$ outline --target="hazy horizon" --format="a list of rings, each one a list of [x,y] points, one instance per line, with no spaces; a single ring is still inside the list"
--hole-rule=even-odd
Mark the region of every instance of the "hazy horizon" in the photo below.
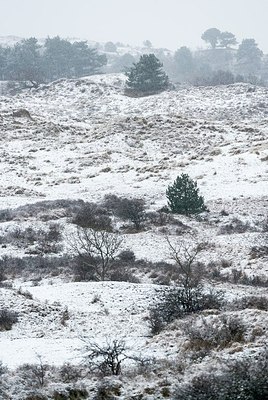
[[[207,45],[201,40],[201,34],[207,29],[213,27],[234,33],[239,41],[245,38],[254,38],[262,50],[268,54],[268,41],[266,23],[268,12],[268,0],[260,0],[256,2],[249,0],[235,0],[235,4],[230,0],[189,0],[185,1],[175,0],[134,0],[75,0],[45,0],[0,0],[1,9],[1,25],[0,36],[12,35],[22,37],[29,37],[34,36],[40,38],[51,36],[71,37],[99,42],[105,42],[110,41],[139,46],[146,40],[150,40],[155,47],[162,47],[174,50],[184,45],[193,48]]]

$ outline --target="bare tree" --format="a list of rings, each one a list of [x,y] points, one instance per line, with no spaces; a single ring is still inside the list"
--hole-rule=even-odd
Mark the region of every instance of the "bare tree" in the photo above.
[[[73,249],[80,258],[83,265],[92,271],[96,279],[103,281],[109,277],[115,258],[119,252],[123,241],[123,239],[117,234],[105,231],[97,231],[91,228],[84,228],[78,227],[73,241],[72,239],[71,245]]]
[[[97,369],[101,373],[105,375],[120,375],[121,371],[121,365],[124,360],[129,357],[125,353],[126,349],[125,342],[120,340],[107,341],[106,345],[100,345],[96,343],[91,344],[86,346],[86,349],[88,352],[86,359],[92,369]]]
[[[205,272],[201,263],[197,261],[198,255],[208,245],[202,243],[195,245],[187,244],[183,243],[177,247],[166,237],[168,243],[171,257],[172,257],[178,270],[178,279],[180,286],[175,285],[160,291],[157,300],[149,309],[149,323],[152,334],[158,334],[168,324],[177,318],[182,318],[187,315],[198,312],[202,310],[212,308],[219,309],[222,305],[223,297],[221,292],[208,291],[203,289],[202,280]]]
[[[204,272],[201,264],[197,262],[198,255],[204,250],[207,244],[205,243],[199,243],[194,245],[183,243],[178,246],[174,245],[167,235],[166,239],[169,247],[171,257],[175,262],[178,269],[179,275],[179,280],[181,285],[185,288],[192,288],[197,287],[200,283]]]
[[[22,379],[28,382],[33,386],[39,387],[43,387],[46,383],[46,377],[48,372],[49,366],[43,362],[42,356],[38,355],[37,354],[37,358],[38,362],[35,364],[24,364],[20,367],[19,368],[20,376],[21,374]]]

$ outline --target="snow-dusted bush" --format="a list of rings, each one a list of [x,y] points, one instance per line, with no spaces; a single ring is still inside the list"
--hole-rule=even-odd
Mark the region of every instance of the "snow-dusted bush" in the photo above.
[[[38,254],[42,255],[50,253],[58,253],[61,249],[60,243],[61,237],[61,229],[59,224],[55,223],[50,223],[47,229],[42,228],[36,229],[34,227],[30,226],[24,229],[18,226],[14,229],[9,231],[5,236],[1,238],[2,242],[7,243],[11,243],[20,248],[25,248],[29,246],[33,246],[27,251],[34,254]]]
[[[75,382],[81,377],[82,373],[81,367],[77,366],[75,366],[69,363],[66,363],[62,365],[62,366],[59,370],[59,374],[61,379],[64,383],[69,382]]]
[[[166,327],[169,323],[178,318],[182,318],[188,315],[207,309],[220,309],[222,305],[223,301],[221,292],[206,292],[200,287],[193,288],[170,288],[160,292],[158,299],[152,307],[151,305],[149,316],[149,323],[152,334],[156,334]]]
[[[41,388],[46,385],[47,381],[47,377],[49,369],[49,365],[43,362],[42,358],[38,355],[38,362],[35,364],[29,364],[27,363],[20,366],[17,371],[22,380],[30,387],[32,386]]]
[[[73,219],[72,222],[77,225],[84,228],[91,228],[97,230],[101,230],[112,231],[112,222],[110,217],[109,217],[107,209],[98,205],[95,203],[83,203],[83,204]]]
[[[254,230],[254,229],[250,224],[249,222],[244,222],[241,220],[237,218],[233,218],[232,221],[220,227],[219,234],[228,234],[243,233]]]
[[[38,256],[14,257],[10,256],[10,257],[7,256],[0,260],[0,268],[3,267],[5,275],[8,277],[11,276],[22,277],[24,278],[31,277],[31,279],[39,279],[43,276],[48,274],[56,276],[63,272],[64,273],[71,273],[74,260],[72,256],[44,256],[36,255]]]
[[[178,385],[172,397],[175,400],[233,400],[237,399],[242,400],[263,400],[268,398],[268,386],[267,382],[268,360],[268,351],[264,351],[261,353],[244,359],[240,359],[234,362],[228,362],[228,369],[219,374],[214,374],[206,372],[194,377],[191,382],[182,385]],[[226,369],[225,365],[222,370]]]
[[[84,388],[77,388],[73,387],[71,388],[69,387],[64,390],[56,390],[53,392],[52,399],[55,400],[79,400],[88,399],[88,391]]]
[[[118,398],[121,394],[121,385],[118,383],[106,381],[101,381],[97,387],[97,391],[93,399],[94,400],[110,400]]]
[[[198,351],[205,349],[208,350],[215,348],[224,348],[235,342],[243,342],[246,329],[242,321],[237,317],[229,315],[229,316],[224,315],[220,316],[203,318],[196,320],[190,319],[182,325],[182,329],[187,336],[189,341],[187,344],[187,350]]]
[[[7,309],[1,309],[0,312],[0,331],[11,330],[13,325],[18,321],[18,313]]]
[[[246,308],[268,311],[268,298],[264,296],[260,296],[251,295],[247,296],[244,296],[240,298],[235,300],[230,304],[230,308],[232,309],[239,310],[248,309]]]
[[[133,223],[136,230],[140,230],[144,221],[146,216],[145,213],[145,202],[143,199],[135,198],[130,199],[116,196],[117,195],[106,195],[104,201],[104,206],[110,210],[118,217],[124,220],[128,220]]]

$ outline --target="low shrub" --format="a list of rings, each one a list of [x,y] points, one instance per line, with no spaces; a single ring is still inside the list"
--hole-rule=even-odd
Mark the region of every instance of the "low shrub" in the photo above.
[[[7,309],[1,309],[0,312],[0,331],[2,331],[11,330],[13,325],[18,322],[18,313]]]
[[[219,317],[204,317],[200,320],[194,321],[191,319],[187,321],[182,325],[182,329],[187,336],[189,340],[187,347],[188,350],[199,351],[204,349],[209,350],[215,348],[224,348],[235,342],[243,342],[246,329],[241,320],[233,316],[223,315]]]
[[[94,400],[114,400],[120,396],[121,394],[121,385],[118,383],[106,382],[104,381],[100,383],[97,388],[97,391],[93,399]]]
[[[149,311],[149,325],[152,334],[157,334],[169,323],[178,318],[182,318],[187,315],[199,312],[206,309],[221,309],[223,302],[223,296],[222,292],[206,292],[200,287],[193,288],[171,288],[160,292],[158,299]]]
[[[252,226],[251,226],[249,222],[244,222],[237,218],[233,218],[231,222],[220,227],[219,234],[223,234],[221,235],[227,234],[244,233],[248,231],[252,231],[254,230]]]
[[[190,383],[186,383],[178,386],[175,390],[172,398],[175,400],[236,400],[264,400],[268,399],[268,386],[267,381],[268,359],[268,352],[264,351],[254,356],[249,357],[228,363],[228,370],[225,365],[218,374],[208,373],[203,373],[193,378]],[[224,373],[222,369],[225,369]]]
[[[140,230],[141,229],[146,217],[145,210],[145,202],[143,199],[135,198],[130,199],[122,197],[119,197],[115,195],[106,195],[104,199],[103,205],[108,209],[115,215],[123,220],[128,220],[133,223],[136,230]]]
[[[251,295],[249,296],[245,296],[241,298],[235,300],[231,303],[229,307],[232,309],[237,310],[243,310],[249,308],[261,310],[268,311],[268,298],[264,296],[259,296]]]
[[[82,388],[67,388],[64,390],[55,390],[52,395],[52,399],[55,400],[79,400],[88,399],[88,392],[86,389]]]
[[[100,206],[95,203],[84,203],[74,217],[72,221],[75,224],[83,228],[91,228],[95,230],[101,230],[112,231],[112,222],[110,217],[106,208]]]
[[[38,363],[34,364],[31,364],[27,363],[20,366],[17,371],[22,380],[30,386],[35,387],[41,388],[46,385],[47,381],[47,377],[49,369],[49,366],[43,362],[41,357],[39,355],[38,358]]]

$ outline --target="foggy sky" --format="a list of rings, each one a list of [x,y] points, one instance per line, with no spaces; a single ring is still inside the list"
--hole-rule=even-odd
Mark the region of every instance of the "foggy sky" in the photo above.
[[[103,42],[110,41],[128,43],[134,45],[141,45],[143,41],[147,39],[151,41],[155,47],[164,47],[174,50],[184,45],[194,48],[207,45],[200,39],[201,34],[208,28],[215,27],[223,31],[232,31],[240,41],[244,38],[254,38],[264,52],[268,53],[268,31],[267,27],[268,13],[268,0],[0,0],[0,36],[12,35],[24,37],[36,36],[40,38],[59,35],[63,37],[86,39]]]

